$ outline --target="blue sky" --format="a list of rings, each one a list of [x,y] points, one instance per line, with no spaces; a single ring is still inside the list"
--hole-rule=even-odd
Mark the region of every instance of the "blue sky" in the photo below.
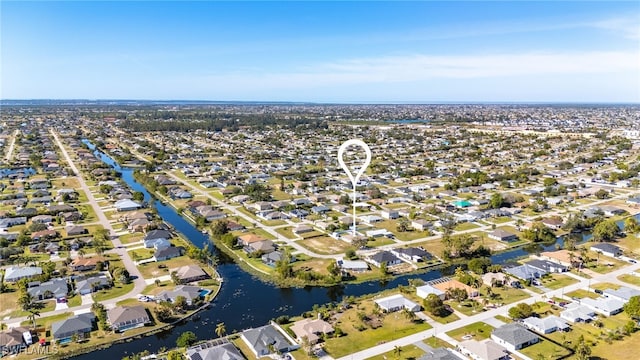
[[[188,99],[211,100],[344,102],[436,102],[440,101],[537,102],[640,102],[640,2],[549,1],[545,2],[502,1],[332,2],[206,2],[4,2],[0,2],[0,99],[48,98],[119,99]]]

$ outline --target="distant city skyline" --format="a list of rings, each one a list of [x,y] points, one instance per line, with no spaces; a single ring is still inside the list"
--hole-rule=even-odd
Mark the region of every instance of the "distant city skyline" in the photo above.
[[[640,2],[498,2],[178,2],[24,2],[2,1],[0,15],[0,99],[118,99],[357,103],[512,102],[640,103]]]

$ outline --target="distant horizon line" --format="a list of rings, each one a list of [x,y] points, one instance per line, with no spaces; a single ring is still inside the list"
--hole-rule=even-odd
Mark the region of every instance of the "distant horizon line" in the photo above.
[[[640,105],[640,102],[626,101],[615,102],[613,101],[469,101],[462,100],[440,101],[346,101],[342,102],[336,101],[298,101],[276,100],[207,100],[179,99],[109,99],[57,98],[27,98],[23,99],[0,99],[0,105],[16,105],[27,102],[49,102],[60,103],[64,102],[87,103],[114,103],[110,105],[116,105],[124,103],[153,103],[176,104],[286,104],[335,105],[465,105],[469,104],[480,105],[580,105]]]

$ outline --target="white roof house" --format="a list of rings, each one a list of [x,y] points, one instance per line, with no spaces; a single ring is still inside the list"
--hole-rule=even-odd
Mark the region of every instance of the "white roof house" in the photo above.
[[[511,359],[506,349],[489,338],[483,341],[469,340],[461,342],[458,345],[460,352],[474,360],[506,360]]]
[[[421,306],[411,301],[400,294],[390,296],[373,301],[385,312],[393,312],[405,309],[414,312],[421,310]]]
[[[581,304],[591,309],[597,313],[607,316],[615,315],[623,311],[624,302],[617,299],[600,297],[596,299],[586,298],[581,299]]]
[[[427,298],[429,294],[434,294],[436,295],[443,300],[444,300],[445,296],[446,296],[445,292],[430,285],[426,284],[416,288],[416,295],[421,298],[425,299]]]
[[[589,322],[594,320],[595,312],[591,309],[585,306],[578,304],[569,304],[566,309],[560,313],[560,317],[563,319],[573,323],[578,322]]]
[[[544,318],[532,317],[527,318],[523,320],[523,325],[526,327],[539,333],[548,334],[557,331],[566,331],[570,329],[569,325],[562,319],[554,315],[549,316]]]

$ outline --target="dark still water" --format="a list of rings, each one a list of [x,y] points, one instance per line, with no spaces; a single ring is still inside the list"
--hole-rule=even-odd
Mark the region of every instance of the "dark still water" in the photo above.
[[[262,326],[272,319],[281,315],[295,315],[311,310],[314,304],[323,304],[334,301],[340,301],[343,296],[360,296],[408,284],[408,279],[417,278],[432,280],[452,273],[454,268],[439,269],[420,274],[413,274],[399,277],[386,281],[376,281],[359,284],[350,284],[328,287],[280,288],[263,282],[242,270],[238,265],[221,256],[221,262],[217,269],[224,280],[221,290],[210,308],[200,313],[198,320],[190,320],[168,331],[126,343],[112,345],[109,349],[78,356],[77,359],[98,360],[114,360],[126,355],[146,351],[155,352],[162,347],[170,348],[175,346],[176,338],[185,331],[193,331],[201,339],[216,338],[214,331],[217,323],[224,322],[228,333],[239,331],[248,328]],[[95,152],[102,160],[122,172],[122,178],[133,190],[144,192],[146,201],[152,202],[163,220],[183,234],[195,245],[201,247],[209,243],[209,239],[175,212],[172,208],[152,198],[143,186],[133,179],[133,170],[119,167],[111,158],[101,152]],[[492,256],[492,262],[502,264],[533,252],[555,249],[556,245],[563,245],[560,238],[556,243],[532,249],[517,249]],[[587,237],[583,235],[582,242]]]

